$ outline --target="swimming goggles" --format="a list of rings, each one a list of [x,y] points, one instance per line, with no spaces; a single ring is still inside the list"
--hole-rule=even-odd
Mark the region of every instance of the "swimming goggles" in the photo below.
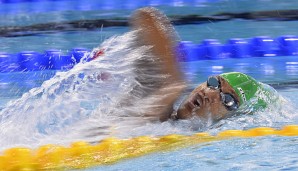
[[[235,99],[232,94],[227,93],[223,93],[221,89],[221,84],[219,80],[216,76],[210,76],[207,80],[207,87],[221,91],[220,92],[220,94],[223,105],[225,106],[227,110],[232,111],[236,110],[238,107],[238,105]]]

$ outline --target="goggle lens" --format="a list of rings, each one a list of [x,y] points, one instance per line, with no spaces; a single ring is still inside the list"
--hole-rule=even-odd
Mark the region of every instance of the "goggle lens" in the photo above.
[[[218,89],[220,87],[220,83],[218,79],[214,76],[212,76],[208,78],[207,81],[207,87],[214,88],[214,89]]]
[[[226,107],[228,110],[233,111],[231,110],[235,110],[239,107],[238,106],[235,100],[231,94],[222,93],[221,91],[221,98],[223,103]]]

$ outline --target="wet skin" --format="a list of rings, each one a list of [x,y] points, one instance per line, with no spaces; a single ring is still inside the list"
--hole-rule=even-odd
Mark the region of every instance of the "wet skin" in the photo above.
[[[239,98],[236,93],[232,88],[224,79],[219,76],[217,76],[221,84],[219,89],[215,89],[207,86],[207,82],[205,82],[201,84],[191,92],[189,96],[184,100],[177,111],[177,119],[186,119],[190,118],[194,116],[198,116],[201,119],[210,119],[214,121],[222,119],[229,115],[229,114],[234,111],[229,111],[223,103],[220,95],[220,91],[224,93],[228,93],[232,95],[235,99],[238,104],[239,104]]]
[[[142,100],[149,97],[158,97],[149,104],[144,113],[140,115],[152,121],[165,121],[170,118],[181,119],[187,119],[197,115],[202,119],[207,119],[218,120],[224,118],[231,113],[223,104],[221,97],[220,92],[231,94],[238,103],[240,99],[230,85],[223,79],[219,75],[218,78],[221,84],[221,90],[209,88],[206,82],[202,83],[195,89],[189,95],[180,106],[176,113],[173,108],[174,104],[184,90],[186,86],[183,75],[176,60],[175,47],[179,41],[179,37],[176,33],[168,18],[155,8],[150,7],[139,9],[132,15],[131,22],[133,30],[137,30],[137,37],[136,46],[151,46],[150,53],[151,58],[142,58],[136,61],[135,60],[136,72],[136,79],[141,86],[139,87],[135,87],[129,94],[138,94],[137,98],[130,96],[123,100],[128,104],[123,104],[122,106],[134,105],[134,101]],[[166,76],[152,79],[152,75],[161,75],[159,74]]]

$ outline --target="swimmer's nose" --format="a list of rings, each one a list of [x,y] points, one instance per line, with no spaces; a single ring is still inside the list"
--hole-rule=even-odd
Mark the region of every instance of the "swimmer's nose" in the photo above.
[[[187,105],[191,108],[189,109],[200,108],[203,104],[203,96],[199,94],[195,94],[188,102]]]
[[[202,97],[202,96],[198,94],[194,94],[196,95],[191,96],[184,100],[180,106],[177,111],[177,118],[180,119],[184,119],[191,118],[192,116],[193,111],[196,110],[200,109],[203,104]]]

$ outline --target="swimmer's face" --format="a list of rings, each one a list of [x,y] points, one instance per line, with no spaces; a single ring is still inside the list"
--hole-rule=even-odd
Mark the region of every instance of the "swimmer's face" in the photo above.
[[[210,76],[207,81],[201,84],[195,89],[191,93],[183,102],[178,109],[177,114],[178,119],[185,119],[190,118],[194,116],[197,116],[202,119],[208,119],[217,120],[221,119],[225,117],[230,113],[234,111],[238,108],[239,104],[239,98],[234,90],[222,77],[218,76]]]

